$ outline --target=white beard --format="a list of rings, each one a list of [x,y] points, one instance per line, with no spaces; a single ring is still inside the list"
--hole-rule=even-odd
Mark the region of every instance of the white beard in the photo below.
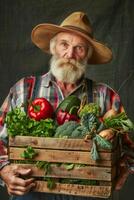
[[[54,55],[52,57],[50,61],[50,70],[54,77],[59,81],[65,82],[66,83],[70,83],[74,84],[75,83],[85,74],[86,68],[86,61],[80,62],[77,61],[73,59],[58,58],[58,57]]]

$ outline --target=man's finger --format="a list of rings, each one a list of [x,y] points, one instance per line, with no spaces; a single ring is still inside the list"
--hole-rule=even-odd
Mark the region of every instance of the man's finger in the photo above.
[[[8,193],[11,195],[23,195],[27,193],[33,188],[37,185],[34,183],[32,183],[26,187],[19,186],[13,187],[9,187],[8,189]]]
[[[32,183],[34,182],[34,178],[25,179],[18,177],[13,178],[15,179],[11,179],[13,180],[9,183],[13,186],[16,187],[18,185],[19,186],[26,187]]]
[[[126,167],[122,167],[120,172],[119,179],[118,177],[117,182],[115,186],[115,190],[120,190],[124,184],[129,174],[129,172],[127,168]]]

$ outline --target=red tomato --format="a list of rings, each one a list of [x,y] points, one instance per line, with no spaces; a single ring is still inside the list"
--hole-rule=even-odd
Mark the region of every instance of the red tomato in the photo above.
[[[40,98],[35,98],[37,99],[33,100],[31,104],[29,104],[28,109],[28,116],[31,118],[35,119],[37,121],[42,120],[40,119],[52,118],[53,114],[54,110],[53,112],[53,108],[52,106],[47,99],[46,99],[42,97]]]

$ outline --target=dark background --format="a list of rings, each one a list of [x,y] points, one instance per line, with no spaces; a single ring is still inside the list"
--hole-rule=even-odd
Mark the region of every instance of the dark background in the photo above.
[[[126,111],[131,120],[134,121],[134,94],[133,96],[134,88],[134,46],[134,1],[132,0],[55,0],[0,0],[0,105],[7,95],[11,86],[18,80],[23,77],[29,75],[42,74],[48,70],[48,64],[49,56],[44,54],[41,50],[34,46],[31,42],[31,31],[34,26],[40,23],[48,22],[49,23],[59,23],[72,12],[77,11],[83,11],[88,14],[94,30],[94,35],[98,40],[102,41],[112,48],[113,54],[113,59],[111,63],[104,65],[90,65],[87,71],[88,77],[103,82],[107,83],[119,93]],[[134,195],[133,185],[134,183],[134,176],[131,175],[120,192],[115,192],[112,199],[117,200],[134,200]],[[7,196],[6,190],[0,187],[0,199],[7,200]]]

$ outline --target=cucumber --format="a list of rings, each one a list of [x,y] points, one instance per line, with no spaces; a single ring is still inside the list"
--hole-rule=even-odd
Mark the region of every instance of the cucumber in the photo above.
[[[56,110],[56,112],[61,109],[64,111],[65,111],[69,113],[72,108],[73,108],[73,113],[71,114],[76,114],[80,106],[81,101],[78,97],[74,95],[71,95],[67,97],[61,102]]]

